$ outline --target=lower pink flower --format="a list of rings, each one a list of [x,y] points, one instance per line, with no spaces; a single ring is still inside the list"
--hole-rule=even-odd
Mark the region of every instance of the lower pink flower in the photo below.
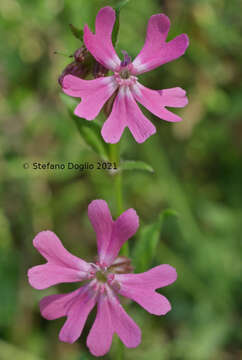
[[[62,317],[67,317],[59,335],[61,341],[71,343],[75,342],[80,336],[90,311],[97,305],[97,313],[96,318],[87,338],[87,345],[94,356],[101,356],[109,352],[114,332],[118,335],[126,347],[130,348],[137,347],[141,340],[141,332],[138,326],[129,316],[120,304],[119,295],[132,299],[149,312],[156,315],[163,315],[172,309],[169,300],[154,290],[172,283],[178,278],[175,269],[169,265],[163,265],[157,266],[144,273],[137,274],[125,273],[131,270],[130,261],[123,257],[117,257],[122,244],[135,234],[139,225],[139,219],[134,209],[127,209],[117,220],[113,221],[106,202],[102,200],[95,200],[89,205],[88,214],[97,236],[98,258],[97,263],[89,263],[69,253],[55,234],[50,231],[42,231],[34,238],[33,243],[36,248],[47,261],[47,263],[31,268],[28,272],[29,282],[35,289],[44,289],[56,284],[62,283],[86,281],[85,285],[70,293],[64,294],[51,295],[43,298],[40,303],[40,310],[43,317],[49,320],[53,320]]]

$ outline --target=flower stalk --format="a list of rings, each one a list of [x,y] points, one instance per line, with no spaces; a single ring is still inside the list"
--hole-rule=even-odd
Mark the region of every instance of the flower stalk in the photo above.
[[[116,200],[116,212],[117,216],[120,216],[123,211],[123,201],[122,180],[122,171],[120,167],[120,143],[116,144],[110,144],[110,160],[111,162],[115,162],[117,166],[117,171],[114,173],[112,175],[114,182],[114,196]],[[129,256],[129,248],[128,243],[125,243],[122,248],[120,252],[121,257],[122,256]]]

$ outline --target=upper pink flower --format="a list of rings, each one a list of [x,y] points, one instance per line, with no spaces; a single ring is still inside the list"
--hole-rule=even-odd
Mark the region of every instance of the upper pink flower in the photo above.
[[[70,75],[65,76],[62,86],[65,93],[70,96],[82,98],[82,102],[77,106],[74,113],[79,117],[91,120],[97,116],[105,103],[116,92],[117,94],[114,101],[112,111],[102,128],[102,135],[105,141],[109,143],[117,143],[126,127],[128,127],[137,142],[142,143],[150,136],[156,132],[154,125],[144,116],[136,102],[137,101],[158,117],[164,120],[172,122],[181,121],[180,117],[167,110],[165,106],[172,107],[184,107],[187,103],[186,92],[179,87],[157,91],[149,89],[139,83],[137,75],[149,71],[166,63],[176,59],[183,55],[189,43],[188,38],[186,34],[182,34],[167,43],[166,39],[170,26],[170,22],[168,17],[163,14],[153,15],[150,19],[148,25],[145,43],[142,49],[133,62],[126,52],[124,52],[124,59],[122,62],[114,50],[111,37],[113,28],[115,21],[115,11],[108,6],[101,9],[98,14],[96,20],[96,34],[92,33],[86,24],[84,28],[84,41],[86,46],[89,51],[98,62],[114,73],[111,77],[101,77],[94,80],[84,80],[74,76]]]
[[[111,345],[113,333],[117,333],[124,345],[131,348],[138,346],[141,340],[141,331],[137,325],[124,310],[119,301],[119,294],[134,300],[150,313],[157,315],[163,315],[171,310],[171,305],[165,297],[155,291],[156,289],[173,283],[177,277],[175,269],[169,265],[160,265],[140,274],[125,274],[129,268],[125,262],[125,258],[116,258],[123,243],[136,233],[139,223],[138,217],[134,209],[128,209],[115,221],[113,221],[106,202],[102,200],[95,200],[89,205],[88,214],[97,236],[98,260],[95,264],[87,262],[69,253],[55,234],[50,231],[42,231],[34,238],[33,243],[36,248],[47,261],[48,263],[31,268],[28,272],[29,282],[35,289],[44,289],[59,283],[87,281],[85,285],[70,293],[66,294],[51,295],[43,298],[40,303],[40,310],[43,317],[50,320],[65,316],[67,319],[60,332],[59,337],[61,341],[72,343],[79,339],[89,313],[97,303],[97,316],[87,338],[87,345],[94,356],[101,356],[108,352]]]

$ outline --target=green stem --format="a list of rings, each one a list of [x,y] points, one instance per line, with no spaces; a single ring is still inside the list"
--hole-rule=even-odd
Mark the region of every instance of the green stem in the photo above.
[[[117,213],[119,217],[123,211],[123,202],[122,185],[122,176],[120,171],[118,174],[114,175],[115,187],[116,197],[117,209]]]
[[[115,162],[117,167],[117,172],[113,174],[114,182],[114,194],[116,201],[117,216],[120,216],[124,210],[123,207],[123,201],[122,180],[122,172],[120,169],[120,145],[118,144],[110,144],[110,160],[111,162]],[[128,256],[129,254],[129,249],[127,241],[122,247],[120,253],[120,255]]]
[[[124,360],[125,358],[124,350],[124,346],[120,339],[117,339],[118,343],[117,344],[117,354],[115,358],[117,359],[115,360]]]
[[[114,182],[114,195],[116,203],[116,210],[117,216],[120,216],[124,210],[123,205],[123,201],[122,180],[122,172],[120,168],[120,145],[118,144],[110,144],[110,160],[111,162],[115,162],[117,167],[117,171],[113,174],[112,175]],[[118,360],[124,360],[125,358],[124,351],[124,347],[120,339],[117,339],[116,348],[116,357],[114,357]],[[127,242],[125,243],[124,243],[120,251],[120,255],[127,256],[128,258],[129,254],[129,251],[128,242]]]
[[[113,174],[114,182],[114,188],[116,203],[116,208],[117,216],[120,216],[123,211],[123,203],[122,184],[122,174],[119,168],[121,166],[120,165],[119,144],[110,144],[110,161],[116,163],[117,168],[117,172]]]

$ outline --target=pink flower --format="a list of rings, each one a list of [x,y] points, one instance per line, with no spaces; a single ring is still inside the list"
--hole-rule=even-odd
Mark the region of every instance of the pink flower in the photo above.
[[[165,41],[170,27],[170,22],[168,17],[163,14],[157,14],[152,16],[149,21],[147,31],[145,43],[142,49],[133,62],[126,52],[123,51],[124,55],[124,61],[120,60],[114,49],[111,38],[113,28],[115,21],[115,11],[108,6],[101,9],[98,14],[96,20],[96,33],[94,34],[90,31],[87,25],[84,28],[84,41],[88,50],[98,62],[113,72],[113,76],[103,77],[93,80],[84,80],[74,76],[70,75],[65,76],[63,83],[63,91],[70,96],[82,98],[82,102],[77,106],[74,112],[77,116],[90,120],[94,119],[99,113],[103,106],[112,95],[116,94],[111,113],[102,128],[102,135],[105,141],[109,143],[118,143],[125,128],[128,127],[137,142],[142,143],[150,136],[156,132],[154,125],[144,116],[136,102],[137,101],[158,117],[164,120],[172,122],[181,121],[180,117],[167,110],[165,106],[172,107],[184,107],[187,103],[186,92],[182,89],[178,87],[158,91],[149,89],[142,85],[138,81],[138,75],[151,70],[178,58],[183,55],[189,43],[188,38],[186,34],[182,34],[168,42]]]
[[[130,271],[130,262],[125,263],[124,258],[116,258],[123,243],[136,233],[139,223],[138,217],[134,209],[128,209],[114,222],[106,202],[102,200],[93,200],[89,206],[88,214],[97,236],[98,262],[94,263],[89,263],[69,253],[55,234],[50,231],[39,232],[32,242],[36,248],[47,261],[48,263],[31,268],[28,272],[29,282],[35,289],[45,289],[53,285],[60,283],[87,281],[85,285],[70,293],[66,294],[51,295],[43,298],[40,303],[40,310],[43,317],[49,320],[64,317],[68,317],[60,332],[59,339],[65,342],[72,343],[79,339],[89,313],[97,303],[97,313],[96,318],[87,338],[87,345],[94,356],[101,356],[108,352],[111,345],[113,333],[117,333],[125,346],[130,348],[138,346],[141,340],[141,332],[139,328],[122,307],[119,300],[119,294],[134,300],[150,313],[157,315],[163,315],[172,309],[167,299],[154,290],[174,282],[177,276],[174,268],[168,265],[157,266],[144,273],[136,274],[119,273]]]

